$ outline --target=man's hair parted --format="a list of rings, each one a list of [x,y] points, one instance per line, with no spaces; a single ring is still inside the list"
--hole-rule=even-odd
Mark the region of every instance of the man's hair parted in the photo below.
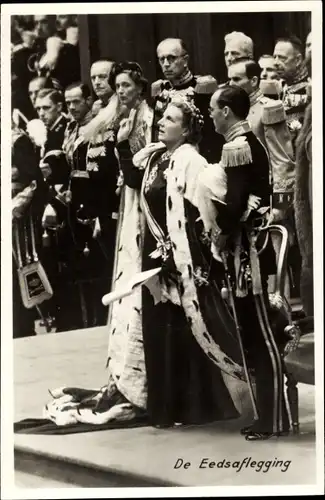
[[[244,120],[247,118],[250,108],[250,100],[248,95],[246,91],[239,87],[230,85],[217,88],[217,92],[220,91],[217,100],[217,102],[220,108],[229,107],[237,118]]]
[[[74,82],[65,88],[65,92],[66,92],[75,88],[80,88],[82,95],[82,97],[85,99],[89,99],[87,98],[91,97],[91,93],[90,89],[88,85],[82,82]]]

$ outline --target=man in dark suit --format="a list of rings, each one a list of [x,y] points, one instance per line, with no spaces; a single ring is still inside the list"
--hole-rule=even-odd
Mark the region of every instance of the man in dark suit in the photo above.
[[[210,111],[216,132],[223,135],[226,142],[222,152],[222,161],[227,177],[226,205],[218,205],[217,224],[220,232],[215,238],[221,251],[227,250],[229,266],[232,270],[235,294],[235,302],[243,343],[246,350],[248,363],[254,369],[256,385],[256,407],[258,417],[251,426],[242,430],[248,440],[259,440],[282,435],[288,432],[289,425],[283,390],[284,379],[281,353],[282,337],[277,339],[277,333],[272,331],[268,317],[269,307],[267,284],[268,275],[274,273],[275,262],[273,249],[269,242],[259,258],[258,253],[260,236],[257,226],[263,223],[263,216],[255,209],[268,206],[271,189],[269,181],[269,162],[266,150],[253,133],[246,119],[250,108],[249,96],[243,89],[229,86],[217,90],[211,98]],[[250,195],[254,195],[256,203],[246,221],[241,221],[249,203]]]

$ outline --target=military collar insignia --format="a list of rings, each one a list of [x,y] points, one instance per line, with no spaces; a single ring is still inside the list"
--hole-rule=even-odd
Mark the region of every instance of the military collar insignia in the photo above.
[[[250,104],[251,108],[253,106],[264,97],[260,89],[257,89],[257,90],[250,94],[249,98],[250,100]]]
[[[63,118],[64,118],[63,115],[60,115],[58,118],[52,125],[49,129],[49,130],[53,131],[53,130],[57,129],[58,126]]]
[[[171,88],[180,89],[185,89],[195,78],[191,72],[190,70],[187,70],[177,81],[172,84],[173,83],[169,82],[171,84]]]
[[[227,143],[228,142],[233,141],[235,138],[247,133],[251,131],[251,128],[247,120],[243,120],[238,122],[229,129],[224,136]]]

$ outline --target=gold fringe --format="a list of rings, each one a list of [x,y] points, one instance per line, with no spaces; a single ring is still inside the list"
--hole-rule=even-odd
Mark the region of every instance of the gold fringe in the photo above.
[[[196,93],[201,94],[212,94],[216,91],[218,87],[218,83],[216,79],[213,76],[209,75],[206,75],[202,76],[197,76],[196,79],[196,85],[194,89]]]
[[[263,108],[262,119],[262,123],[265,125],[272,125],[278,123],[284,122],[286,120],[286,116],[284,108],[282,101],[278,100],[276,101],[271,101],[265,104]]]
[[[278,96],[280,95],[282,91],[282,87],[280,81],[276,80],[262,80],[261,79],[259,88],[264,95],[271,95]]]
[[[249,145],[246,141],[237,145],[234,140],[233,142],[224,145],[222,153],[222,157],[221,160],[225,167],[234,167],[247,164],[252,163],[252,155],[251,150]]]

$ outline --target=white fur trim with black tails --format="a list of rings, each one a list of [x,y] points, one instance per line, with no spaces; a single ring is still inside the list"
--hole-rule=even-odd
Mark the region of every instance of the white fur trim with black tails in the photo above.
[[[108,367],[109,373],[113,378],[118,389],[133,405],[145,409],[147,397],[147,384],[142,335],[142,291],[140,286],[130,295],[113,303],[110,319],[109,330]],[[142,270],[142,257],[144,222],[143,215],[139,210],[139,193],[125,185],[123,192],[122,210],[118,216],[122,217],[121,224],[121,229],[116,248],[117,254],[117,265],[112,289],[131,279],[129,278]]]
[[[197,151],[194,147],[188,144],[184,144],[178,148],[171,158],[169,167],[166,176],[167,180],[166,213],[168,232],[172,245],[172,249],[175,265],[181,276],[182,287],[180,294],[181,303],[193,334],[203,351],[221,370],[237,379],[239,372],[244,379],[243,368],[229,358],[211,336],[201,314],[197,292],[193,274],[193,262],[185,228],[186,222],[184,203],[184,197],[194,205],[198,207],[197,192],[198,179],[200,174],[206,166],[206,161]]]

